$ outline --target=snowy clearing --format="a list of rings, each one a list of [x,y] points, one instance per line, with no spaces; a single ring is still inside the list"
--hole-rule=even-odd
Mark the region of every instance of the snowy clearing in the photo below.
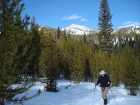
[[[40,95],[33,98],[29,100],[27,100],[20,104],[11,103],[7,103],[4,105],[103,105],[103,99],[101,98],[100,87],[98,86],[96,87],[95,96],[94,93],[94,83],[88,82],[81,82],[81,83],[77,85],[78,84],[73,84],[67,89],[65,89],[66,86],[70,84],[70,82],[65,80],[58,80],[58,88],[59,92],[48,92],[44,91],[44,88],[45,84],[38,82],[36,82],[35,86],[32,87],[27,91],[21,94],[16,95],[14,98],[18,97],[20,98],[26,95],[26,97],[30,97],[34,95],[38,92],[39,89],[41,89],[41,93]],[[140,96],[131,96],[127,95],[128,91],[126,89],[125,90],[123,85],[122,85],[118,87],[112,87],[111,89],[113,93],[113,95],[109,89],[108,98],[108,105],[140,105]],[[93,97],[94,95],[94,99]]]

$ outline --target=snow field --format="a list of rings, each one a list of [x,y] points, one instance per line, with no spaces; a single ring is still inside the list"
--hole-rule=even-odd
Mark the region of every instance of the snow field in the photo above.
[[[36,82],[35,86],[32,87],[27,91],[21,94],[16,95],[14,98],[18,97],[20,98],[26,95],[26,97],[30,97],[34,95],[38,92],[39,88],[41,90],[41,94],[40,95],[29,100],[23,102],[22,104],[25,105],[103,105],[103,100],[101,97],[100,88],[101,87],[97,86],[95,92],[95,96],[94,93],[94,87],[95,89],[94,83],[88,82],[82,82],[78,84],[73,84],[66,89],[64,88],[70,84],[70,81],[62,80],[58,80],[58,88],[59,92],[48,92],[44,91],[44,88],[45,84],[38,82]],[[128,91],[129,90],[124,89],[124,86],[122,85],[118,87],[112,87],[110,91],[109,89],[108,96],[108,105],[140,105],[140,96],[133,96],[127,95]],[[8,103],[5,105],[22,105],[20,104]],[[112,89],[112,93],[111,91]]]

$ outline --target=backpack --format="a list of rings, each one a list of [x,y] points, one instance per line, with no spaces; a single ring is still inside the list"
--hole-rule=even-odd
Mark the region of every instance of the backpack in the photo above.
[[[109,77],[109,75],[106,71],[105,75]]]
[[[109,74],[107,72],[104,74],[108,77],[105,79],[109,79],[110,80]],[[107,85],[110,86],[110,85],[111,84]]]

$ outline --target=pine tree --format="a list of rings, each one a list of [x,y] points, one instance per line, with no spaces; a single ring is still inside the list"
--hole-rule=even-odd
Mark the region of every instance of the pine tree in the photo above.
[[[57,33],[56,40],[58,41],[60,38],[60,34],[61,32],[59,27],[58,26]]]
[[[90,35],[89,36],[89,43],[92,45],[94,53],[96,51],[98,51],[98,36],[97,38],[98,34],[92,34]]]
[[[123,82],[125,85],[127,89],[129,86],[130,94],[132,95],[136,95],[137,93],[138,88],[139,84],[139,73],[140,69],[139,68],[138,59],[135,58],[137,57],[135,57],[133,49],[130,47],[128,43],[127,42],[124,50],[123,53],[123,67],[124,65],[123,73],[124,77],[123,78]]]
[[[66,79],[70,79],[70,71],[69,66],[71,51],[71,38],[67,38],[66,34],[67,36],[65,29],[64,32],[61,38],[61,43],[58,43],[59,51],[59,64],[60,74],[63,75],[64,78]]]
[[[29,71],[28,72],[33,78],[33,80],[36,73],[38,76],[39,70],[39,58],[41,53],[40,42],[41,37],[43,33],[44,32],[41,32],[37,29],[39,28],[37,24],[36,25],[36,21],[34,17],[33,17],[31,21],[31,26],[29,34],[29,40],[28,45],[29,45],[27,54],[29,55],[28,60],[29,62],[28,67]]]
[[[45,34],[44,33],[41,37],[40,41],[41,51],[39,59],[39,61],[40,75],[44,76],[42,77],[47,77],[47,83],[46,81],[47,86],[46,87],[47,89],[45,90],[50,91],[55,91],[57,90],[52,90],[53,88],[53,84],[58,76],[58,64],[59,62],[58,53],[59,55],[58,50],[59,52],[58,47],[55,41],[55,40],[52,35],[49,36]]]
[[[72,39],[70,35],[69,35],[67,39],[68,40],[65,40],[63,44],[61,46],[61,53],[62,59],[61,57],[62,61],[62,65],[63,67],[62,71],[65,78],[66,79],[70,79],[70,66],[72,62],[72,57],[74,50],[73,52],[74,48],[74,39]]]
[[[135,34],[135,53],[136,55],[139,59],[140,62],[140,36],[137,34]]]
[[[24,6],[25,5],[20,3],[21,0],[1,0],[0,9],[0,45],[0,80],[0,96],[6,98],[6,99],[11,98],[12,98],[13,95],[12,94],[7,92],[6,90],[10,85],[14,83],[17,78],[15,74],[15,73],[17,62],[14,62],[17,57],[21,57],[16,55],[20,46],[20,42],[25,42],[20,40],[22,40],[21,38],[22,32],[26,32],[24,30],[24,28],[28,28],[25,26],[27,25],[24,20],[22,20],[20,15],[23,9]]]
[[[108,0],[102,0],[100,6],[99,17],[98,15],[99,20],[98,24],[100,32],[99,35],[99,39],[100,47],[102,50],[103,51],[107,52],[110,56],[112,52],[112,39],[111,32],[113,31],[112,26],[113,26],[111,22],[112,16],[110,12],[109,3],[108,5]]]
[[[29,38],[29,34],[28,25],[30,24],[29,19],[30,19],[28,15],[26,13],[26,15],[22,21],[20,21],[22,22],[17,24],[21,24],[21,28],[17,30],[19,31],[18,33],[19,37],[17,38],[18,42],[17,40],[18,45],[16,54],[15,55],[13,64],[15,68],[15,70],[14,74],[17,78],[18,77],[16,81],[19,83],[21,79],[19,76],[20,75],[24,75],[24,76],[26,75],[27,76],[28,67],[27,66],[29,62],[28,59],[29,57],[27,53],[28,49],[29,45],[28,47],[28,42],[27,42]]]
[[[81,41],[77,41],[79,40],[75,41],[74,51],[72,57],[72,61],[70,66],[71,74],[71,79],[77,81],[75,82],[80,82],[83,78],[84,80],[84,76],[85,62],[85,58],[83,50],[82,46],[83,48],[83,43],[82,45]]]
[[[83,39],[86,44],[87,41],[87,37],[85,33],[84,32]]]
[[[67,40],[66,32],[65,28],[63,34],[65,40]]]
[[[95,69],[95,64],[94,53],[92,47],[92,45],[88,44],[86,44],[82,47],[84,48],[84,52],[86,56],[85,57],[85,72],[84,70],[85,81],[93,81],[93,77],[92,70],[94,71],[95,70],[94,67]]]
[[[122,69],[121,62],[122,59],[119,57],[115,55],[113,56],[111,56],[109,64],[110,73],[109,73],[112,84],[110,85],[114,86],[118,86],[121,80],[122,75],[122,71],[121,73]],[[120,59],[121,59],[121,60],[120,60]]]

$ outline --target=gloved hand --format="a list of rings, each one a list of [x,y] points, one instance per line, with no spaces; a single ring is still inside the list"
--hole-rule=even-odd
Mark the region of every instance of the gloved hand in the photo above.
[[[110,87],[110,82],[108,82],[108,87]]]
[[[97,83],[95,83],[95,86],[97,86]]]

